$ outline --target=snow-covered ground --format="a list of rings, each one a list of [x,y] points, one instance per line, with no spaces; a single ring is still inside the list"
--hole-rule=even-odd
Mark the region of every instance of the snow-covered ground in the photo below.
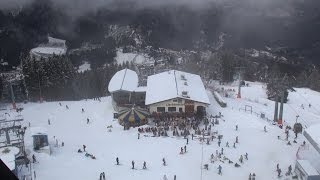
[[[124,63],[129,62],[129,63],[133,61],[133,62],[137,64],[141,64],[145,61],[145,57],[143,55],[135,53],[123,53],[122,49],[118,49],[116,58],[116,62],[119,64],[123,64]]]
[[[89,70],[91,70],[91,65],[87,62],[86,61],[81,65],[79,66],[78,71],[79,73],[82,72]]]
[[[32,142],[29,127],[26,132],[26,148],[31,151],[30,156],[34,153],[39,163],[34,164],[34,168],[37,174],[37,179],[45,180],[68,179],[86,180],[99,178],[99,174],[104,171],[108,180],[145,180],[156,179],[161,180],[165,174],[171,180],[175,174],[178,180],[193,180],[201,178],[201,170],[203,180],[219,179],[232,180],[247,180],[249,174],[254,172],[259,180],[270,180],[277,179],[276,164],[279,163],[284,174],[290,164],[294,167],[297,150],[305,139],[300,133],[296,143],[292,143],[294,136],[291,130],[290,135],[291,147],[286,143],[284,130],[277,127],[255,115],[238,109],[250,104],[254,111],[265,113],[267,117],[273,118],[274,103],[266,99],[264,92],[264,85],[260,83],[250,83],[249,87],[242,88],[242,99],[230,98],[224,98],[228,105],[226,108],[221,108],[214,99],[212,93],[207,91],[211,104],[208,108],[208,114],[217,115],[220,111],[224,117],[220,120],[220,124],[213,127],[213,131],[218,131],[223,137],[221,145],[224,149],[224,155],[234,162],[238,162],[240,155],[249,154],[248,159],[238,168],[226,161],[210,163],[210,154],[216,155],[216,150],[221,151],[216,139],[208,145],[200,142],[196,137],[193,141],[190,136],[186,154],[180,155],[180,147],[186,146],[186,140],[181,137],[150,137],[150,134],[141,134],[141,138],[137,139],[137,128],[132,128],[126,132],[113,118],[113,111],[110,97],[101,98],[101,102],[92,100],[68,102],[63,102],[61,107],[58,102],[34,103],[25,104],[22,114],[25,119],[24,123],[28,128],[28,122],[33,127],[47,127],[52,149],[52,155],[32,152]],[[284,120],[290,124],[295,122],[296,112],[300,115],[301,122],[305,125],[309,125],[320,122],[319,114],[317,110],[320,102],[320,93],[305,89],[297,89],[297,92],[289,93],[289,101],[284,108]],[[81,149],[84,143],[87,147],[87,151],[96,156],[96,160],[85,157],[83,153],[77,153],[77,149]],[[64,147],[54,147],[54,135],[60,144],[64,142]],[[222,176],[217,174],[218,165],[222,166]],[[313,105],[309,108],[302,97],[306,98]],[[136,162],[136,170],[131,169],[131,160]],[[202,169],[201,164],[209,164],[209,170]],[[239,136],[239,143],[233,148],[236,136]],[[147,162],[147,170],[142,170],[143,161]],[[162,158],[166,158],[167,166],[162,166]],[[117,167],[115,160],[118,156],[121,164]],[[112,132],[108,132],[107,126],[113,125]],[[239,125],[239,131],[235,130],[235,125]],[[231,147],[224,147],[228,141]],[[86,118],[91,119],[88,125]],[[69,105],[69,109],[65,109],[65,105]],[[47,124],[49,118],[52,125]],[[304,110],[300,107],[304,103]],[[264,132],[265,125],[268,132]],[[83,107],[85,112],[80,112]],[[280,140],[276,137],[280,135]]]

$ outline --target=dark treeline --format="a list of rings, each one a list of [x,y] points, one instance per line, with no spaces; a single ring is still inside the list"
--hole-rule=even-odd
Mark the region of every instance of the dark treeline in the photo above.
[[[28,57],[23,59],[23,72],[25,76],[25,80],[27,89],[28,97],[29,101],[36,101],[40,100],[40,96],[46,101],[71,100],[75,100],[98,97],[104,96],[108,94],[107,87],[110,80],[115,73],[122,68],[129,67],[129,64],[119,65],[112,63],[103,67],[94,69],[89,71],[77,72],[76,70],[67,56],[58,56],[43,60],[37,61]]]

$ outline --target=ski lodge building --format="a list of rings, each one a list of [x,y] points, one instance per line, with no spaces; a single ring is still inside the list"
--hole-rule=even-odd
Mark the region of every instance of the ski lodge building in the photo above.
[[[173,70],[172,70],[149,76],[147,80],[147,84],[146,97],[145,103],[150,113],[159,112],[183,112],[188,113],[205,112],[207,107],[210,103],[202,81],[199,75],[192,74],[184,72]]]
[[[202,81],[199,75],[184,72],[175,70],[172,70],[149,76],[147,79],[147,86],[139,87],[138,84],[138,76],[136,72],[128,69],[123,69],[115,74],[109,82],[108,89],[112,97],[112,103],[115,110],[119,112],[125,108],[137,106],[140,108],[146,109],[149,113],[162,113],[166,112],[173,113],[179,112],[184,113],[189,113],[206,112],[206,108],[210,103]]]

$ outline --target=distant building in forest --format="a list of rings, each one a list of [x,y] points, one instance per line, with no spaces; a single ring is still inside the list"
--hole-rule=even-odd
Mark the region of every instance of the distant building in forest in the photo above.
[[[63,55],[65,55],[67,50],[66,41],[64,40],[48,37],[48,43],[39,45],[39,46],[30,50],[30,56],[31,58],[35,58],[36,60],[40,60],[41,58],[46,59],[56,55],[58,56]]]

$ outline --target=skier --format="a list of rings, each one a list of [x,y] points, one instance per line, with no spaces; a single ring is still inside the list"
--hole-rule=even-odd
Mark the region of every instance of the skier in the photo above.
[[[264,128],[264,132],[267,132],[266,127],[265,125]]]
[[[63,147],[64,146],[64,142],[62,142],[61,146]]]
[[[222,169],[221,165],[219,165],[218,170],[218,174],[221,175],[222,175]]]
[[[117,156],[116,160],[116,164],[119,165],[119,158]]]
[[[166,175],[164,175],[163,180],[168,180],[168,179]]]
[[[219,148],[220,147],[221,141],[219,139],[218,144]]]
[[[236,131],[238,131],[238,125],[236,125]]]
[[[236,148],[235,144],[237,143],[235,143],[234,142],[233,147]]]
[[[146,166],[146,162],[144,161],[143,165],[143,169],[144,169],[148,168]]]
[[[100,173],[99,178],[99,180],[102,180],[102,173]]]
[[[48,125],[52,124],[50,123],[50,119],[48,119]]]
[[[236,162],[234,166],[236,167],[240,167],[241,166],[237,163]]]
[[[34,154],[32,155],[33,163],[35,163],[37,162],[35,155]]]
[[[88,125],[90,121],[88,117],[87,119],[87,123]]]
[[[176,180],[176,175],[174,175],[174,180]]]
[[[279,167],[279,162],[276,166],[276,171],[278,171]]]
[[[304,142],[303,140],[303,145],[301,146],[305,146],[306,144],[305,140]]]
[[[86,152],[86,145],[83,145],[83,151]]]
[[[166,162],[164,157],[162,160],[163,162],[163,166],[166,166]]]
[[[292,173],[292,167],[291,164],[288,168],[288,170],[287,175],[291,175]]]
[[[243,156],[241,155],[239,159],[240,163],[243,163]]]
[[[288,140],[289,135],[289,131],[287,130],[285,131],[286,135],[286,140]]]
[[[184,151],[186,154],[186,146],[184,146]]]
[[[239,143],[238,138],[238,136],[236,136],[236,143]]]
[[[255,180],[256,175],[254,174],[256,173],[253,173],[252,178],[252,180]]]
[[[102,174],[103,180],[105,180],[105,173],[103,172]]]
[[[204,169],[208,170],[208,164],[204,164]]]
[[[278,173],[278,177],[281,177],[281,171],[280,167],[277,171]]]
[[[68,105],[66,105],[66,109],[69,109]]]
[[[226,147],[229,147],[229,142],[226,142]]]
[[[59,101],[59,105],[62,106],[62,105]]]
[[[248,159],[248,153],[246,151],[245,158],[247,161]]]
[[[311,104],[309,104],[309,108],[311,108]]]
[[[180,155],[181,154],[183,154],[183,147],[181,147]]]
[[[140,133],[138,133],[138,139],[140,139]]]
[[[249,180],[253,180],[251,178],[251,172],[249,175]]]
[[[83,108],[82,109],[82,113],[84,113],[85,112]]]
[[[287,145],[291,145],[291,143],[292,142],[288,141]]]
[[[188,143],[188,137],[187,139],[187,145]]]
[[[223,156],[224,149],[225,148],[221,148],[221,153]]]
[[[134,166],[135,162],[133,160],[132,162],[132,169],[134,169]]]

